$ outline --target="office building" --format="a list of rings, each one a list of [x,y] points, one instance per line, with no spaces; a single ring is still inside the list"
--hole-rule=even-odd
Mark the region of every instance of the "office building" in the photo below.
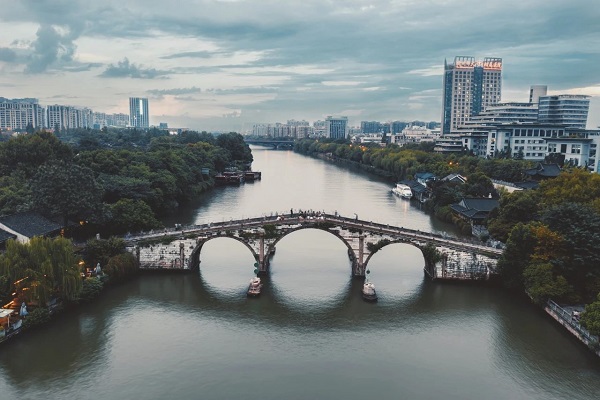
[[[335,118],[336,117],[328,116],[326,119],[326,137],[334,139],[346,139],[346,132],[347,128],[348,118],[344,116]]]
[[[444,63],[442,107],[442,134],[448,134],[467,122],[472,116],[477,115],[486,107],[501,102],[501,90],[502,58],[485,58],[481,61],[476,61],[474,57],[456,56],[453,64]]]
[[[585,129],[587,124],[587,120],[589,109],[590,97],[583,95],[576,95],[562,94],[564,95],[543,96],[539,97],[538,114],[538,120],[540,123],[559,124],[569,127],[573,127]]]
[[[537,104],[533,103],[528,103],[509,102],[505,103],[500,103],[486,107],[477,115],[473,116],[460,127],[459,130],[466,128],[468,129],[472,126],[477,125],[485,125],[501,123],[530,122],[537,122],[538,118],[538,111]]]
[[[129,100],[130,113],[129,118],[129,126],[137,128],[149,128],[149,114],[148,99],[146,98],[131,97]]]

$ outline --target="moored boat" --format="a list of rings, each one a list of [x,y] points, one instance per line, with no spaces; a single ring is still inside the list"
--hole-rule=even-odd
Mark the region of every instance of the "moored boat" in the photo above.
[[[377,296],[373,282],[367,281],[363,284],[362,295],[364,300],[371,302],[376,302],[377,300]]]
[[[250,181],[259,180],[261,179],[261,172],[257,171],[247,171],[245,172],[244,173],[244,177],[246,181]]]
[[[410,199],[413,196],[411,188],[407,185],[399,183],[397,183],[395,187],[391,189],[392,193],[393,193],[398,196],[406,199]]]
[[[247,296],[250,297],[256,297],[260,295],[261,290],[262,286],[261,279],[257,277],[253,277],[250,281],[249,286],[247,292]]]

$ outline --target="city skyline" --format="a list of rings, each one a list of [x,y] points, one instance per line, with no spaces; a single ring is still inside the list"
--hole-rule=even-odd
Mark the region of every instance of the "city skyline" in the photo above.
[[[444,59],[450,60],[459,54],[480,58],[492,55],[503,59],[502,101],[528,101],[529,87],[536,84],[548,85],[550,94],[591,94],[588,128],[600,126],[600,78],[596,66],[600,60],[600,28],[596,23],[600,12],[591,1],[577,0],[570,3],[505,1],[501,4],[484,5],[470,1],[434,1],[416,3],[407,1],[298,2],[192,1],[174,8],[157,1],[119,3],[110,0],[94,5],[79,1],[23,1],[4,4],[0,22],[4,34],[0,39],[0,96],[8,98],[39,97],[40,103],[74,105],[108,113],[127,113],[129,97],[147,97],[152,104],[151,125],[168,122],[170,126],[183,126],[195,129],[248,129],[252,124],[284,121],[290,119],[323,120],[329,115],[345,115],[353,127],[363,121],[417,120],[438,121],[441,114]]]

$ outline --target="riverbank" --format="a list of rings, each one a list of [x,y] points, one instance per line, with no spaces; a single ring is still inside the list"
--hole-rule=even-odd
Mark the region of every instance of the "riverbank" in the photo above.
[[[573,310],[568,310],[560,306],[552,300],[548,300],[547,304],[543,308],[546,314],[548,315],[562,326],[589,349],[597,356],[600,357],[600,345],[598,337],[590,334],[587,330],[580,325]]]
[[[590,334],[574,320],[572,315],[561,311],[559,312],[556,307],[545,306],[547,307],[540,307],[543,311],[565,328],[578,342],[582,343],[597,356],[600,357],[600,348],[598,348],[598,338]],[[307,154],[300,152],[300,154],[307,155],[335,164],[347,166],[376,174],[377,176],[386,177],[390,179],[394,178],[384,171],[378,171],[373,167],[357,162],[345,159],[341,159],[330,153],[313,153]],[[562,314],[566,318],[561,318]]]

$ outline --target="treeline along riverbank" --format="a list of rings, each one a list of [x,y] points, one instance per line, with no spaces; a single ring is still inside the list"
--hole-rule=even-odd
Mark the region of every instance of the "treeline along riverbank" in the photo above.
[[[293,150],[303,154],[326,156],[330,159],[348,162],[368,170],[377,170],[395,180],[410,178],[419,172],[431,172],[440,178],[453,173],[466,177],[466,183],[434,182],[429,186],[432,193],[431,200],[425,204],[441,219],[455,221],[449,206],[464,197],[487,197],[491,195],[499,199],[499,207],[492,212],[487,222],[490,236],[507,244],[498,266],[503,282],[508,289],[526,292],[535,303],[543,307],[550,300],[563,304],[585,304],[585,311],[578,317],[582,325],[593,335],[600,335],[600,252],[596,249],[600,239],[600,176],[581,168],[564,168],[557,178],[542,181],[537,189],[509,193],[496,191],[490,179],[512,182],[523,181],[523,170],[533,165],[529,162],[508,158],[483,159],[466,153],[448,155],[436,154],[430,144],[406,147],[353,144],[347,141],[313,140],[297,141]]]

